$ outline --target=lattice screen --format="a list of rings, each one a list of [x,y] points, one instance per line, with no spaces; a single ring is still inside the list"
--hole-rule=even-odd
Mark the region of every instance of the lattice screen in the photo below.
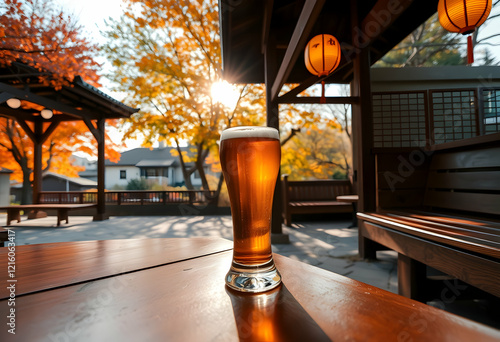
[[[482,91],[483,99],[483,116],[484,134],[489,134],[493,133],[500,132],[500,89],[485,89]]]
[[[382,147],[386,148],[401,147],[425,146],[426,140],[426,124],[425,120],[426,112],[426,97],[424,92],[407,92],[403,93],[373,93],[372,97],[373,111],[374,139],[374,147]]]
[[[477,103],[475,90],[463,90],[443,91],[431,91],[431,120],[432,124],[431,128],[433,143],[438,144],[446,142],[469,138],[473,137],[478,135],[477,118]]]

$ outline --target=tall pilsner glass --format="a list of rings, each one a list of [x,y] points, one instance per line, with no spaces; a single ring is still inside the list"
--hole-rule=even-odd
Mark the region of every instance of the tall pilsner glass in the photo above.
[[[226,284],[233,289],[245,292],[261,292],[269,290],[279,285],[281,281],[281,277],[275,266],[272,256],[270,231],[273,196],[279,170],[281,153],[278,131],[274,128],[249,126],[231,128],[222,132],[220,146],[220,159],[230,199],[233,224],[234,247],[232,265],[226,276]]]

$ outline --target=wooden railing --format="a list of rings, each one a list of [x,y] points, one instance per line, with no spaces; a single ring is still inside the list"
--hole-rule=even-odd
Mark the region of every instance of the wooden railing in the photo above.
[[[146,191],[105,191],[105,197],[106,203],[118,205],[135,204],[143,205],[150,204],[181,204],[185,203],[192,204],[207,204],[212,202],[215,196],[215,191],[199,190],[173,191],[155,191],[150,190]],[[44,191],[40,193],[40,203],[80,204],[89,203],[97,203],[97,191],[92,192],[72,191],[67,192],[49,191]]]

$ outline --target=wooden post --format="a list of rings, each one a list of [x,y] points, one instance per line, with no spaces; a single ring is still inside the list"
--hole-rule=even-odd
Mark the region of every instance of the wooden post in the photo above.
[[[105,184],[105,119],[101,118],[97,120],[97,127],[95,127],[91,120],[86,117],[82,117],[85,123],[93,135],[96,140],[98,144],[98,150],[97,171],[98,175],[97,196],[97,214],[93,218],[94,221],[100,221],[105,220],[109,218],[106,213]]]
[[[94,220],[97,221],[105,220],[109,218],[106,214],[105,195],[105,120],[106,119],[102,118],[97,121],[97,129],[98,137],[96,137],[98,144],[98,159],[97,163],[98,169],[97,204],[97,213],[95,217],[94,215]]]
[[[358,211],[362,212],[367,211],[374,211],[376,207],[375,162],[374,156],[371,152],[373,145],[373,126],[370,78],[370,55],[369,46],[364,46],[359,35],[359,27],[360,23],[357,12],[358,10],[357,1],[351,1],[351,16],[353,44],[355,51],[353,58],[353,80],[351,84],[351,96],[356,96],[360,98],[359,102],[352,105],[353,158],[354,173],[353,178],[353,186],[359,196],[358,207]],[[358,243],[360,257],[374,259],[376,255],[375,243],[363,237],[361,233],[363,227],[360,227]]]
[[[398,294],[412,299],[424,302],[425,301],[426,265],[408,257],[398,252],[398,261],[397,265],[398,279]]]
[[[33,176],[33,197],[32,201],[35,205],[40,203],[40,193],[42,190],[42,147],[43,143],[42,139],[43,133],[43,122],[40,120],[34,120],[34,137],[33,141],[34,147],[34,153]]]
[[[276,58],[274,37],[270,36],[265,49],[265,72],[266,96],[267,126],[275,128],[279,131],[279,106],[278,101],[272,101],[272,86],[273,86],[277,71],[276,64]],[[289,236],[282,233],[282,202],[281,179],[281,174],[279,171],[276,183],[272,208],[271,229],[271,241],[275,244],[286,244],[290,243]]]

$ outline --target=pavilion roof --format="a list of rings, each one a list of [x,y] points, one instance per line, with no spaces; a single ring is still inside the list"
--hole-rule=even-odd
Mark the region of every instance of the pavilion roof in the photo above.
[[[280,69],[277,78],[284,83],[301,83],[312,76],[305,67],[303,54],[307,42],[313,37],[322,33],[333,34],[342,45],[342,60],[337,70],[324,81],[328,83],[347,83],[352,79],[353,69],[352,56],[355,52],[352,47],[353,41],[351,23],[351,7],[355,10],[360,26],[353,31],[359,33],[361,47],[370,46],[370,61],[373,64],[436,12],[438,0],[399,1],[389,0],[357,0],[357,6],[352,6],[353,1],[297,0],[255,0],[249,1],[219,0],[221,30],[223,69],[225,79],[233,83],[265,83],[264,53],[266,46],[271,45],[276,49],[276,68]]]
[[[72,82],[59,89],[40,81],[41,72],[34,68],[23,63],[15,62],[9,66],[0,68],[0,116],[18,118],[27,121],[34,121],[40,119],[40,109],[47,108],[54,112],[53,117],[46,121],[64,121],[110,119],[127,118],[139,110],[128,106],[113,98],[86,82],[79,76],[75,76]],[[12,109],[4,102],[12,96],[23,101],[20,108]]]

